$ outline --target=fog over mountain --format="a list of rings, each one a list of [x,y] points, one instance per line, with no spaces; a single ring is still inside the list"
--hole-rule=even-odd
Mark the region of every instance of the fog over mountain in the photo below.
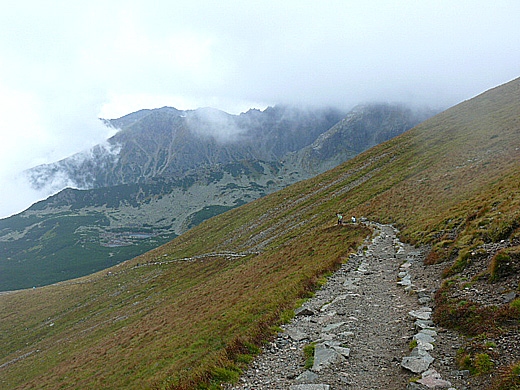
[[[97,188],[139,182],[159,176],[166,178],[180,178],[192,169],[219,164],[249,160],[278,161],[290,152],[295,152],[308,145],[347,114],[337,109],[303,109],[284,106],[275,106],[262,111],[252,110],[235,116],[212,108],[183,111],[168,107],[152,110],[141,110],[118,119],[107,121],[108,125],[122,129],[107,141],[92,148],[57,162],[36,167],[25,171],[33,189],[49,192],[69,186],[82,189]]]
[[[38,166],[25,171],[25,176],[33,189],[50,194],[67,187],[89,189],[141,182],[157,177],[169,179],[180,179],[192,170],[215,165],[257,160],[277,162],[288,159],[292,161],[295,170],[305,167],[310,172],[319,172],[343,162],[368,148],[399,134],[433,115],[433,110],[418,110],[398,105],[372,104],[356,106],[348,115],[341,110],[330,108],[317,109],[286,106],[269,107],[264,110],[250,110],[239,115],[234,115],[212,108],[184,111],[169,107],[151,110],[141,110],[113,120],[107,120],[106,125],[121,130],[108,140],[91,148],[59,161]]]
[[[115,133],[97,118],[117,118],[137,110],[169,106],[182,110],[211,107],[233,114],[280,104],[322,106],[334,106],[346,111],[363,102],[396,102],[436,108],[446,108],[517,76],[520,62],[520,32],[517,21],[520,3],[508,0],[414,2],[405,0],[395,2],[334,0],[323,3],[300,1],[246,3],[229,0],[212,3],[198,0],[187,2],[158,1],[151,4],[142,0],[119,0],[60,3],[54,7],[40,1],[28,0],[4,6],[0,15],[0,130],[2,137],[0,160],[0,216],[22,210],[39,196],[21,184],[17,176],[22,170],[60,160],[104,142]]]

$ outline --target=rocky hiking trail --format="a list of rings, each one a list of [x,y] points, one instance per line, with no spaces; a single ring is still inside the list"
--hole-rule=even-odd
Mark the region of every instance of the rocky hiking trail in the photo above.
[[[435,274],[438,270],[423,265],[425,251],[400,242],[392,226],[369,223],[374,233],[327,282],[314,296],[295,312],[295,316],[290,324],[282,326],[283,330],[273,342],[269,343],[242,376],[237,384],[226,386],[228,390],[252,390],[275,389],[304,390],[355,389],[466,389],[467,372],[455,370],[453,360],[461,342],[456,335],[444,329],[437,329],[430,319],[434,293],[440,280]],[[314,345],[314,361],[311,367],[305,367],[304,347]]]

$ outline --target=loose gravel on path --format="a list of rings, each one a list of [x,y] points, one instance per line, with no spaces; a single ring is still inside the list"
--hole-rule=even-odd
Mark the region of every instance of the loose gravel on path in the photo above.
[[[419,342],[421,348],[410,349],[410,343],[421,331],[410,312],[419,312],[419,316],[428,315],[435,288],[430,275],[425,274],[423,265],[424,251],[402,243],[396,237],[396,230],[388,225],[370,224],[374,231],[373,236],[333,275],[329,278],[327,284],[299,309],[291,323],[283,326],[283,330],[274,341],[268,344],[243,375],[237,384],[228,386],[229,390],[248,390],[279,389],[299,390],[340,389],[428,389],[427,384],[433,382],[437,388],[450,388],[450,383],[441,378],[445,373],[438,373],[430,362],[435,354],[432,348],[435,343]],[[403,367],[404,361],[418,359],[414,354],[423,356],[426,352],[428,356],[426,367],[413,372]],[[314,345],[314,364],[310,367],[305,367],[304,347],[310,344]],[[450,337],[445,333],[438,336],[431,322],[426,321],[426,332],[436,337]],[[422,270],[420,286],[413,284],[413,268]],[[456,348],[458,342],[455,337],[450,343],[449,350]],[[409,382],[412,377],[421,380],[423,384]]]

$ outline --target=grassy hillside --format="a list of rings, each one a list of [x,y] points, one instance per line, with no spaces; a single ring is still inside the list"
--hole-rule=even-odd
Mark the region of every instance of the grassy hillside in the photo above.
[[[236,379],[240,368],[249,362],[259,346],[276,330],[276,325],[290,318],[292,310],[322,281],[323,275],[335,269],[370,232],[362,226],[336,227],[333,220],[336,211],[398,225],[407,241],[431,246],[428,263],[445,263],[445,283],[436,298],[436,319],[442,326],[454,328],[470,337],[471,342],[461,353],[461,367],[474,368],[474,359],[482,343],[496,340],[495,359],[499,366],[493,374],[494,388],[511,389],[518,377],[520,359],[500,360],[502,344],[519,333],[520,300],[505,302],[501,298],[504,293],[520,293],[520,78],[450,109],[398,137],[372,149],[336,169],[206,221],[171,242],[126,263],[91,276],[38,289],[0,295],[0,381],[5,388],[157,388],[172,389],[196,388]],[[480,294],[460,296],[470,285]]]

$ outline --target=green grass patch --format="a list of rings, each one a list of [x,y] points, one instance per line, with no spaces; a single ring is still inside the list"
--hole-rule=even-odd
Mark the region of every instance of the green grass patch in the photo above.
[[[494,369],[495,365],[490,356],[486,353],[481,352],[479,353],[468,353],[466,350],[462,349],[457,352],[457,362],[460,369],[469,370],[472,375],[483,375],[491,373]]]
[[[304,368],[308,370],[309,369],[311,369],[314,363],[314,362],[315,343],[311,343],[304,346],[303,351],[305,361]]]
[[[509,303],[511,310],[512,310],[520,312],[520,298],[518,298]]]
[[[516,275],[520,270],[520,246],[516,246],[503,249],[497,252],[493,257],[490,263],[489,268],[490,280],[494,282],[512,275]]]

